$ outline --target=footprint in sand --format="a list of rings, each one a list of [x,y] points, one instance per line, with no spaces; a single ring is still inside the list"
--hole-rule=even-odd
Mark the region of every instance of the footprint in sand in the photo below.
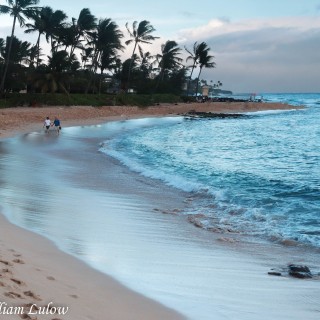
[[[5,273],[12,274],[11,270],[7,269],[9,268],[5,268],[0,271],[3,273]]]
[[[23,297],[18,293],[10,291],[11,292],[6,292],[3,294],[7,297],[15,299],[16,298],[23,299]]]
[[[78,297],[78,296],[74,294],[75,295],[70,295],[70,297],[77,299]]]
[[[8,266],[13,266],[13,264],[11,262],[3,260],[0,260],[0,264],[1,263]]]
[[[4,282],[0,281],[0,287],[7,287],[7,286]]]
[[[23,319],[32,320],[37,320],[37,317],[32,317],[26,313],[24,313],[19,316]]]
[[[42,299],[37,295],[31,291],[26,291],[25,290],[24,295],[32,298],[36,300],[41,301]]]
[[[19,259],[14,259],[13,262],[19,264],[25,264],[25,262],[23,260]]]
[[[26,284],[22,281],[14,278],[9,279],[20,286],[23,285],[24,285]]]
[[[20,316],[21,318],[26,319],[38,319],[35,317],[30,317],[30,315],[29,314],[32,307],[32,312],[38,311],[39,309],[39,307],[33,303],[27,303],[29,304],[24,304],[19,307],[21,307],[26,311],[23,315],[23,318],[21,314]],[[29,318],[25,316],[26,314],[27,316],[28,314]]]
[[[48,276],[47,279],[49,280],[53,280],[51,281],[55,280],[55,278],[51,276]]]
[[[29,313],[31,306],[33,310],[39,310],[39,308],[33,303],[26,303],[28,304],[23,304],[19,307],[22,307],[28,311]]]

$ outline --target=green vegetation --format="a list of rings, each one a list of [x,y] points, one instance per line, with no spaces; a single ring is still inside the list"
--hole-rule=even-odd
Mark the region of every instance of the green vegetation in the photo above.
[[[145,95],[141,94],[137,95],[131,94],[119,94],[115,95],[103,94],[98,95],[78,94],[73,94],[67,95],[59,93],[51,94],[50,93],[42,94],[33,93],[29,94],[10,93],[6,95],[6,99],[0,99],[0,108],[4,108],[22,106],[57,106],[71,106],[75,105],[82,106],[115,106],[128,105],[141,107],[145,107],[155,105],[159,103],[177,103],[182,101],[180,97],[170,94],[163,94]]]
[[[154,36],[155,29],[147,19],[140,22],[134,21],[131,29],[127,21],[126,28],[130,39],[122,43],[124,35],[118,25],[110,18],[102,18],[98,20],[87,8],[82,9],[77,17],[70,18],[61,10],[55,10],[48,6],[41,7],[38,0],[6,0],[6,4],[0,5],[0,14],[8,14],[13,17],[13,22],[11,32],[5,39],[0,38],[0,90],[1,106],[8,105],[28,105],[33,103],[73,105],[106,105],[105,100],[117,104],[133,104],[142,106],[164,101],[160,100],[158,94],[164,94],[161,99],[168,96],[171,103],[173,95],[178,96],[198,92],[199,79],[202,68],[214,68],[213,56],[209,55],[210,49],[204,41],[200,45],[194,44],[193,54],[185,48],[190,55],[187,60],[192,59],[192,66],[184,65],[181,56],[183,51],[175,41],[169,40],[162,44],[160,52],[154,55],[143,50],[142,46],[151,45],[158,37]],[[19,40],[15,35],[16,26],[19,22],[20,27],[25,28],[25,33],[37,33],[37,40],[35,44]],[[121,54],[128,45],[133,45],[131,58],[121,61]],[[44,55],[42,47],[45,42],[49,43],[50,51],[49,55]],[[201,67],[197,79],[191,79],[195,67]],[[28,93],[20,96],[15,94],[23,90]],[[136,97],[125,93],[137,93]],[[109,93],[117,96],[105,96]],[[190,68],[191,74],[187,76]]]

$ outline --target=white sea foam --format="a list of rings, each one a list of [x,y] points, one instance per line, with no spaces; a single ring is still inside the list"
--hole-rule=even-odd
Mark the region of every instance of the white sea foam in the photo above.
[[[282,110],[278,109],[280,110],[266,110],[262,111],[248,112],[243,113],[243,114],[253,116],[262,116],[271,114],[278,114],[290,112],[295,112],[298,110],[296,109],[290,109]]]
[[[317,150],[317,109],[312,107],[311,109],[299,110],[277,110],[248,113],[251,119],[236,119],[185,121],[181,119],[166,126],[147,127],[128,134],[122,135],[111,141],[101,151],[119,160],[132,170],[150,178],[157,179],[184,191],[198,193],[208,197],[207,206],[213,205],[219,216],[233,225],[235,229],[264,237],[268,237],[275,231],[287,238],[297,239],[304,243],[320,246],[320,242],[315,235],[299,234],[300,230],[309,230],[310,226],[304,227],[314,204],[310,202],[315,196],[318,190],[307,186],[316,186],[320,179],[316,164],[320,156]],[[304,95],[290,96],[284,94],[272,98],[292,100],[300,103]],[[305,104],[318,98],[307,96]],[[199,206],[199,211],[207,204],[203,202]],[[209,217],[210,210],[204,210]],[[300,154],[304,154],[303,160]]]
[[[181,176],[165,173],[158,170],[150,169],[145,167],[138,162],[131,159],[125,154],[118,152],[106,145],[98,150],[110,156],[115,158],[133,171],[141,174],[146,177],[155,179],[160,180],[166,183],[167,185],[172,186],[186,192],[197,192],[206,191],[206,186],[202,185],[202,184],[189,181]]]

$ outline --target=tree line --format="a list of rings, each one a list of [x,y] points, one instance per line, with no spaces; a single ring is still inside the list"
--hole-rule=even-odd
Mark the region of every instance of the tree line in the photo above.
[[[130,38],[123,44],[121,39],[125,36],[117,24],[111,18],[103,18],[97,19],[88,8],[82,9],[77,17],[68,22],[68,16],[61,10],[55,10],[48,6],[38,6],[40,0],[6,0],[7,5],[0,5],[0,14],[8,14],[14,18],[11,33],[6,39],[0,38],[0,94],[23,91],[44,93],[48,92],[81,93],[98,93],[105,92],[132,91],[140,93],[169,93],[180,94],[184,91],[188,94],[198,92],[199,80],[203,68],[215,68],[214,56],[210,55],[211,50],[205,42],[194,43],[192,50],[184,47],[188,55],[184,64],[181,56],[183,51],[176,41],[170,40],[161,45],[160,52],[154,55],[142,48],[151,44],[160,37],[154,35],[156,30],[147,19],[140,22],[126,23],[126,29]],[[34,33],[38,36],[35,44],[20,40],[15,35],[15,30],[18,23],[28,34]],[[122,61],[120,55],[127,45],[133,45],[132,53],[130,58]],[[44,57],[42,45],[44,40],[50,48],[50,54]],[[193,72],[199,66],[199,73],[196,78],[192,80]]]

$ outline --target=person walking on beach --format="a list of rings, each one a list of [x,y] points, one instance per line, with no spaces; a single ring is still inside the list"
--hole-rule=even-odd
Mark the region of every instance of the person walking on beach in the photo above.
[[[61,125],[60,121],[56,116],[53,123],[53,124],[55,127],[57,133],[58,135],[61,129]]]
[[[46,133],[48,133],[51,125],[51,121],[49,117],[45,117],[47,118],[45,119],[43,127],[47,128],[46,129]]]

